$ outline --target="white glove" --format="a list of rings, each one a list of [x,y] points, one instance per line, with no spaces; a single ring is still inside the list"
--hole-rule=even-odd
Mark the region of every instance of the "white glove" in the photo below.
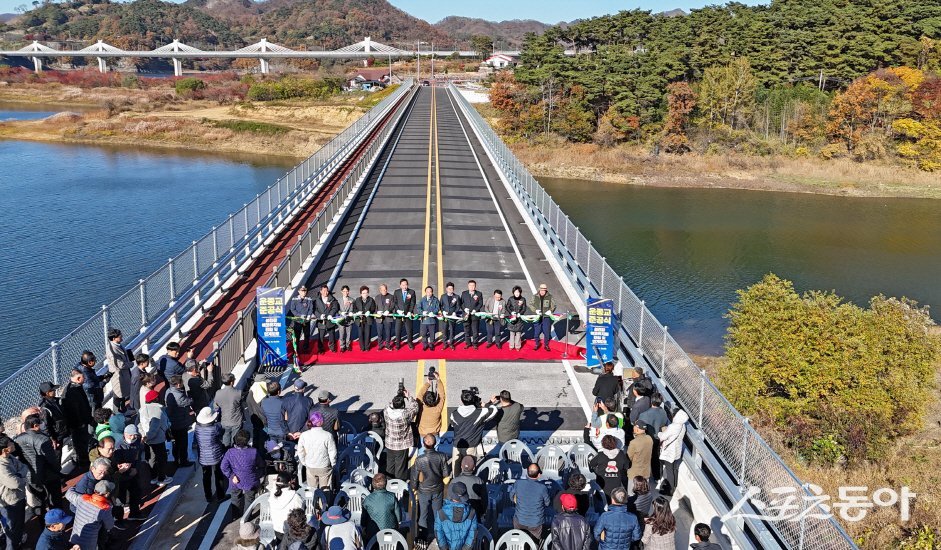
[[[465,313],[470,313],[470,308],[466,308],[464,309]]]
[[[539,315],[543,314],[542,313],[542,310],[536,310],[536,314]]]
[[[321,320],[325,320],[327,316],[325,315],[327,314],[322,314],[320,317]]]
[[[404,310],[397,310],[397,313],[400,315],[404,315]]]
[[[389,311],[387,310],[383,310],[381,313],[382,315],[387,316],[389,313]]]

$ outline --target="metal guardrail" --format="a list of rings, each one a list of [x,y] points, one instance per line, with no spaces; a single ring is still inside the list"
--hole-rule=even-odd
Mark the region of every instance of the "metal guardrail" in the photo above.
[[[767,504],[781,496],[774,489],[789,491],[796,497],[810,495],[806,486],[770,447],[674,340],[667,327],[661,324],[546,192],[491,127],[452,84],[450,90],[483,144],[487,148],[547,242],[554,248],[562,265],[571,272],[578,269],[589,283],[586,294],[614,299],[623,336],[643,354],[681,408],[685,411],[738,485],[726,488],[729,495],[743,495],[742,487],[757,487],[761,491],[754,496]],[[800,521],[765,521],[787,548],[851,549],[857,546],[833,517],[823,519],[809,513]]]
[[[205,300],[215,292],[254,254],[316,187],[323,183],[346,156],[356,147],[367,132],[408,90],[408,86],[401,86],[310,157],[293,168],[227,219],[148,277],[59,340],[51,343],[49,348],[0,383],[0,418],[10,418],[36,403],[39,383],[48,379],[58,384],[67,380],[69,371],[78,361],[84,349],[94,352],[102,366],[108,328],[121,328],[128,349],[158,349],[178,333],[179,327],[194,314],[199,313]]]
[[[308,227],[265,283],[265,287],[289,287],[292,279],[326,234],[328,226],[340,212],[345,202],[358,186],[360,178],[369,171],[385,145],[387,139],[405,112],[404,108],[394,120],[385,125],[362,156]],[[213,364],[223,375],[231,372],[238,363],[244,359],[246,351],[255,338],[255,303],[253,302],[240,312],[238,320],[218,342],[214,343]],[[412,79],[407,79],[399,89],[406,91],[412,88]]]

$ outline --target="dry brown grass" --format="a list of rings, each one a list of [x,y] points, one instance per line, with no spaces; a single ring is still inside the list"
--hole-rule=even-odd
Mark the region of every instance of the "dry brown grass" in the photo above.
[[[631,145],[603,148],[593,144],[571,144],[556,142],[549,144],[513,143],[511,148],[536,176],[561,177],[663,187],[705,187],[755,189],[842,195],[941,198],[941,179],[938,175],[892,164],[860,163],[842,159],[828,161],[811,158],[794,158],[779,156],[758,157],[735,154],[717,155],[652,155],[649,150]]]
[[[870,495],[877,488],[888,487],[897,491],[905,485],[916,495],[908,522],[901,522],[898,507],[875,507],[861,522],[848,522],[840,520],[837,510],[833,510],[834,515],[863,549],[878,550],[911,546],[917,532],[922,528],[941,529],[941,435],[941,400],[936,399],[929,407],[923,429],[917,433],[896,441],[883,462],[866,464],[850,469],[809,464],[785,446],[779,432],[767,426],[755,427],[803,481],[820,486],[825,494],[831,497],[829,504],[839,500],[839,487],[867,487]],[[692,356],[697,364],[713,378],[726,358],[722,357]],[[941,365],[937,366],[936,385],[941,388]],[[941,533],[939,531],[934,548],[941,548]],[[917,546],[918,550],[933,550],[930,546]]]

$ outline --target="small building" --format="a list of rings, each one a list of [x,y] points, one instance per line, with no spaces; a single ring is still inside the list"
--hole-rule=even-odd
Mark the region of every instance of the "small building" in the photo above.
[[[516,58],[505,54],[496,54],[491,56],[484,61],[484,64],[494,69],[504,69],[515,66],[518,61]]]
[[[394,82],[390,77],[388,68],[363,68],[347,75],[347,88],[351,90],[373,90],[379,88],[383,88]]]

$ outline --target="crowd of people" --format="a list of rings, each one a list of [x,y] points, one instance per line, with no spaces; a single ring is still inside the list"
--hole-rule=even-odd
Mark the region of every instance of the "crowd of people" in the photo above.
[[[532,325],[534,349],[550,350],[552,323],[560,317],[556,315],[557,305],[546,284],[541,284],[529,302],[520,286],[514,286],[506,299],[501,290],[494,290],[491,297],[485,298],[474,280],[467,281],[467,289],[458,294],[453,283],[447,283],[444,294],[436,296],[432,286],[425,287],[422,295],[411,289],[408,280],[403,278],[394,292],[389,293],[387,285],[380,284],[375,298],[370,295],[370,288],[364,284],[359,290],[359,297],[353,299],[349,285],[342,286],[339,298],[332,295],[327,285],[320,286],[318,297],[310,298],[307,286],[301,286],[288,303],[286,312],[297,350],[303,353],[310,352],[316,339],[318,352],[350,351],[355,327],[360,350],[369,352],[374,332],[378,350],[400,349],[403,343],[415,350],[415,324],[418,324],[419,339],[424,350],[434,350],[438,342],[437,335],[440,327],[442,345],[453,350],[462,338],[465,348],[478,349],[482,342],[491,347],[502,348],[505,340],[511,349],[521,350],[528,325]]]
[[[218,391],[205,378],[200,365],[173,342],[158,360],[123,348],[121,331],[111,330],[106,361],[109,374],[101,377],[94,353],[84,352],[63,388],[47,381],[39,385],[37,405],[24,411],[15,437],[0,434],[0,517],[7,548],[25,548],[24,523],[33,516],[45,523],[35,548],[92,550],[107,547],[114,534],[145,518],[143,502],[157,488],[171,483],[174,469],[196,466],[207,503],[230,499],[231,518],[241,518],[255,497],[267,491],[267,506],[276,536],[272,549],[361,548],[383,529],[399,530],[406,513],[402,499],[387,488],[395,479],[405,482],[416,498],[407,512],[417,526],[416,545],[455,550],[473,547],[480,523],[488,523],[503,510],[491,510],[491,492],[478,470],[487,457],[482,444],[485,431],[495,429],[500,445],[518,439],[525,410],[506,389],[484,400],[475,387],[460,391],[458,407],[445,413],[446,388],[432,368],[415,396],[401,386],[383,411],[362,412],[363,419],[345,418],[382,443],[358,523],[335,497],[340,493],[341,419],[332,394],[322,389],[314,397],[301,377],[285,384],[258,373],[243,393],[232,374],[223,376]],[[670,411],[641,368],[631,369],[626,380],[607,363],[594,384],[595,409],[584,429],[584,442],[594,449],[587,471],[570,470],[559,481],[544,477],[539,463],[524,464],[510,487],[505,507],[512,508],[512,525],[540,544],[551,533],[551,548],[619,550],[673,548],[676,524],[667,498],[676,486],[687,417],[683,410]],[[299,485],[322,491],[334,504],[309,517]],[[239,527],[238,548],[260,548],[258,526],[252,516]],[[71,447],[75,481],[64,493],[63,450]],[[696,526],[697,549],[712,549],[707,525]],[[442,451],[442,433],[451,435],[450,453]],[[110,383],[113,399],[105,403],[105,384]],[[604,500],[603,512],[593,504],[598,497]]]

